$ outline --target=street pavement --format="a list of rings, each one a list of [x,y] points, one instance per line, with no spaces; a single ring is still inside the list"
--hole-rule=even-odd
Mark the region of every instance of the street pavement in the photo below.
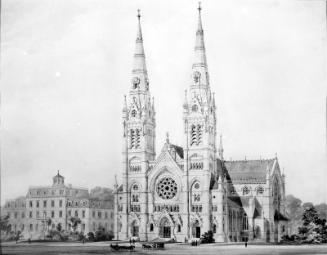
[[[184,244],[166,244],[164,250],[146,250],[142,249],[141,244],[137,243],[136,246],[135,251],[131,252],[127,251],[112,251],[109,244],[114,242],[103,242],[89,243],[63,242],[41,243],[33,242],[30,244],[24,242],[16,244],[12,242],[9,243],[1,243],[1,250],[0,254],[18,254],[39,255],[47,254],[51,255],[60,254],[131,254],[149,254],[190,255],[194,254],[198,255],[207,254],[217,254],[222,255],[226,254],[231,255],[246,255],[284,255],[289,254],[300,255],[327,254],[327,244],[321,245],[266,245],[250,244],[246,247],[241,244],[203,244],[199,246],[192,246]]]

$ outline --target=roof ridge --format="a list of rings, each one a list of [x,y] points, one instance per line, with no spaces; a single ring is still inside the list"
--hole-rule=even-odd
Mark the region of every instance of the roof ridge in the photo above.
[[[264,161],[271,161],[276,159],[274,158],[269,158],[265,159],[248,159],[244,160],[246,159],[238,160],[224,160],[224,162],[246,162],[261,161],[259,162]]]

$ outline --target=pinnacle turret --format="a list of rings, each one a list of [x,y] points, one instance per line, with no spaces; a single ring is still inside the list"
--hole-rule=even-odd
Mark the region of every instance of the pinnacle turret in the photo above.
[[[223,152],[224,152],[222,139],[222,135],[220,135],[220,142],[218,152],[220,160],[224,160]]]

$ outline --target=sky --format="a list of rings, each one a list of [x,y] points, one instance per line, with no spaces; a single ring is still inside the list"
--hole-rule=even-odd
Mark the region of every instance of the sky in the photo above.
[[[168,132],[172,143],[183,145],[182,107],[185,89],[189,88],[197,22],[197,1],[95,0],[4,0],[1,11],[1,202],[26,194],[29,186],[50,185],[57,170],[74,186],[92,188],[96,186],[113,187],[117,174],[118,182],[122,182],[122,114],[123,98],[131,86],[131,74],[137,24],[137,8],[141,9],[141,19],[146,58],[150,83],[150,93],[155,99],[157,127],[157,156]],[[326,59],[326,14],[325,1],[287,0],[233,0],[229,1],[203,0],[202,5],[202,15],[211,89],[216,94],[218,134],[222,134],[226,160],[272,158],[277,154],[280,166],[286,177],[286,192],[300,198],[303,202],[310,201],[316,203],[327,202],[326,99],[327,92]]]

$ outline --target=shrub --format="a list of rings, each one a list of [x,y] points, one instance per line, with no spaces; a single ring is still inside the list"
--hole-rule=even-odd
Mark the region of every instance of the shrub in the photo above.
[[[95,236],[93,232],[89,232],[87,235],[87,239],[90,241],[95,241]]]
[[[213,233],[210,229],[209,231],[204,233],[200,239],[201,241],[201,243],[211,243],[215,242],[215,239],[213,237]]]

